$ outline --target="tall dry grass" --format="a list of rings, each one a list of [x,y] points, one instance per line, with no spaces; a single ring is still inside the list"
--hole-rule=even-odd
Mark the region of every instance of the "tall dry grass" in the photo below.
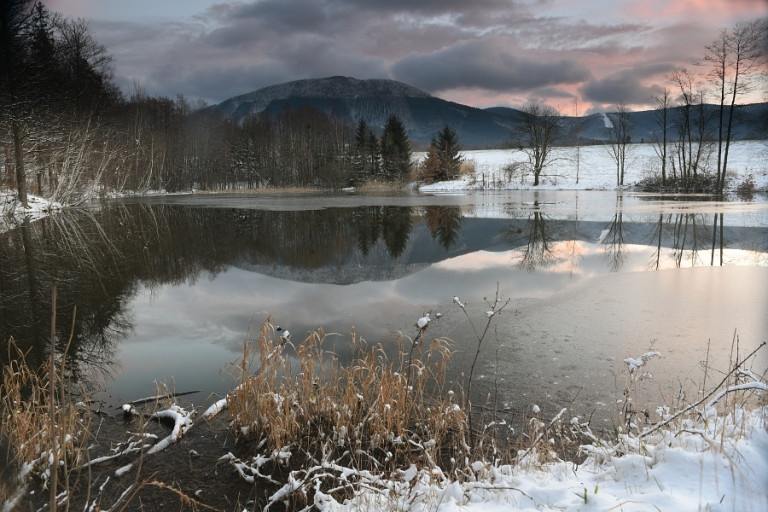
[[[446,367],[451,355],[446,339],[434,339],[428,342],[422,335],[415,340],[399,336],[399,358],[390,361],[380,344],[370,346],[353,334],[351,340],[352,362],[343,366],[336,357],[322,349],[327,335],[322,331],[312,332],[298,344],[275,341],[273,325],[267,320],[261,324],[257,334],[244,342],[243,357],[230,368],[237,379],[237,386],[228,398],[228,406],[235,430],[247,438],[262,442],[265,452],[283,451],[299,447],[312,460],[334,460],[358,468],[393,469],[406,461],[420,465],[435,466],[442,462],[459,459],[457,451],[464,451],[467,420],[462,404],[455,399],[455,394],[446,392]]]
[[[52,365],[53,358],[41,369],[33,368],[27,361],[27,353],[19,348],[13,338],[8,341],[9,363],[3,370],[0,392],[0,408],[3,416],[0,425],[0,433],[17,470],[15,486],[24,487],[29,479],[36,478],[55,487],[57,496],[60,491],[69,491],[70,475],[73,469],[87,462],[91,415],[87,407],[81,402],[74,402],[66,375],[66,354],[61,355],[61,360]],[[55,376],[56,386],[51,387],[51,376]]]

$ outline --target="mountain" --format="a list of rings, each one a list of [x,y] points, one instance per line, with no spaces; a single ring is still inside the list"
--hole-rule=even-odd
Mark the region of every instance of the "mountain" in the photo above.
[[[524,117],[520,110],[504,107],[480,109],[440,99],[412,86],[394,80],[380,79],[361,80],[349,77],[335,76],[327,78],[299,80],[271,86],[228,99],[212,107],[233,120],[264,112],[273,116],[288,109],[295,110],[303,106],[309,106],[350,121],[353,125],[363,118],[372,129],[380,131],[391,114],[397,115],[406,127],[409,137],[417,148],[426,146],[437,131],[448,125],[455,130],[463,146],[468,149],[501,147],[508,143],[511,133],[520,129]],[[616,113],[602,113],[576,118],[564,116],[561,120],[562,130],[566,135],[559,143],[564,144],[586,144],[603,142],[607,136],[607,129]],[[738,106],[735,112],[734,133],[735,140],[767,137],[768,103]],[[659,136],[658,111],[629,112],[633,141],[650,141]],[[705,105],[704,114],[709,120],[708,131],[716,136],[717,118],[717,105]],[[680,118],[680,113],[670,108],[668,120],[670,128],[669,137],[674,137],[674,125]],[[577,139],[575,127],[580,127]]]
[[[329,78],[301,80],[267,87],[226,100],[214,107],[229,118],[238,120],[247,115],[265,112],[274,115],[286,109],[295,109],[307,105],[350,120],[354,125],[361,118],[373,129],[382,129],[391,113],[397,115],[408,131],[409,138],[416,143],[427,144],[435,133],[447,124],[456,131],[463,145],[467,147],[498,147],[508,136],[511,125],[507,119],[498,117],[492,112],[451,102],[432,96],[421,90],[397,81],[381,79],[360,80],[348,77],[335,76]]]
[[[578,118],[563,116],[561,120],[561,132],[564,137],[558,142],[565,145],[602,143],[608,139],[608,127],[616,120],[617,112],[593,114]],[[768,139],[768,103],[757,104],[737,105],[734,110],[734,121],[732,129],[732,140]],[[630,132],[632,142],[648,142],[662,139],[660,126],[661,110],[647,110],[628,113]],[[717,138],[718,105],[705,104],[701,114],[707,120],[706,131],[710,138]],[[677,136],[677,128],[683,120],[682,110],[670,108],[667,113],[668,140],[675,140]],[[486,110],[492,111],[498,117],[512,124],[521,122],[522,114],[519,110],[503,107],[495,107]],[[699,113],[694,110],[699,108],[694,106],[691,116],[694,121],[698,119]],[[723,119],[724,135],[728,119]]]

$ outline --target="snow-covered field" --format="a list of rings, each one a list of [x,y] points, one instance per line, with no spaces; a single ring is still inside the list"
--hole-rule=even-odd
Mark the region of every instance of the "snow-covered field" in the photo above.
[[[541,182],[537,189],[580,190],[617,190],[616,166],[607,146],[587,146],[579,148],[555,148],[547,165],[542,173]],[[462,152],[466,162],[474,164],[474,173],[466,175],[459,180],[420,186],[420,192],[454,191],[485,188],[516,189],[534,189],[532,174],[519,172],[510,177],[504,170],[511,164],[523,164],[528,161],[525,152],[514,150],[477,150]],[[733,142],[729,151],[728,165],[732,178],[732,186],[736,186],[749,176],[753,177],[757,189],[765,191],[768,187],[768,141]],[[660,174],[660,162],[652,144],[636,144],[629,147],[625,172],[624,188],[630,187],[648,176]],[[713,171],[716,167],[716,153],[712,153],[705,166]],[[415,154],[416,161],[423,161],[424,153]]]

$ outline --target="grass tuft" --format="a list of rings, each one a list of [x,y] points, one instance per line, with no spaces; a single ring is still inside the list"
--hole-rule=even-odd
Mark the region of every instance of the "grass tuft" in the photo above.
[[[57,479],[63,489],[67,490],[68,477],[72,469],[87,461],[87,445],[90,435],[90,413],[86,405],[81,402],[73,402],[73,394],[69,391],[64,362],[66,354],[62,355],[60,364],[53,368],[49,363],[38,372],[27,363],[26,355],[11,338],[8,343],[9,363],[3,370],[2,381],[0,388],[0,409],[3,413],[0,434],[8,446],[8,451],[14,464],[18,469],[16,485],[23,487],[29,478],[40,479],[44,485],[52,478],[52,461],[58,461],[58,472],[61,476]],[[56,379],[62,391],[51,397],[50,378],[51,373],[56,374]]]

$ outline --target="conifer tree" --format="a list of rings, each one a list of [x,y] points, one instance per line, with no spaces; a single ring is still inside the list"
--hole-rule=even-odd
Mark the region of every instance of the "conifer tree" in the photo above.
[[[459,176],[461,164],[464,158],[460,155],[461,148],[456,132],[447,125],[432,138],[428,155],[422,166],[422,177],[428,183],[455,179]]]
[[[407,179],[411,171],[411,146],[404,127],[402,123],[397,116],[393,114],[388,119],[383,132],[380,143],[382,174],[386,180],[394,182],[402,182]]]

